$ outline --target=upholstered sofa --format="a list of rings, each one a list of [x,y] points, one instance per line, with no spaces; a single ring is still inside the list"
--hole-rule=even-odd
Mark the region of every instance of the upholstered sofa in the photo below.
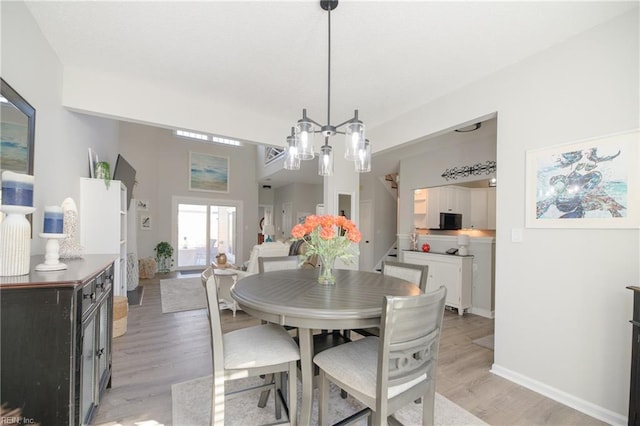
[[[305,246],[304,241],[300,240],[294,241],[287,240],[285,241],[265,242],[254,246],[250,254],[249,260],[243,264],[243,272],[247,272],[243,275],[239,274],[239,278],[247,275],[254,274],[259,272],[258,263],[258,257],[265,257],[288,256],[296,255],[300,256],[304,254],[305,250]],[[307,259],[302,266],[304,268],[314,268],[316,264],[315,258]]]
[[[296,255],[303,255],[305,249],[303,241],[276,241],[274,242],[266,242],[254,246],[250,254],[249,260],[243,263],[242,269],[235,270],[237,276],[218,276],[218,283],[223,299],[230,299],[229,291],[234,282],[247,276],[259,273],[259,257],[272,257]],[[313,258],[306,260],[302,266],[304,268],[315,268],[315,256]],[[233,303],[227,303],[226,307],[234,310],[238,307]]]

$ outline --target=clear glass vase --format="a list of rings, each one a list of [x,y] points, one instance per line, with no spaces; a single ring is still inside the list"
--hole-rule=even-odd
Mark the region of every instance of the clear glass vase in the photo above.
[[[318,278],[318,282],[323,285],[335,285],[335,277],[333,273],[334,265],[335,261],[335,257],[328,257],[320,255],[319,257],[320,263],[320,270]]]

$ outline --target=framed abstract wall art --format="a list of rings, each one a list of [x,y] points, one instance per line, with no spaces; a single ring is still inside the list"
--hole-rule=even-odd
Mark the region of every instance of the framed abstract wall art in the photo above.
[[[151,216],[147,215],[141,215],[140,218],[140,229],[143,230],[151,230],[152,228],[152,223]]]
[[[528,151],[526,155],[526,226],[534,228],[640,228],[640,130],[628,132],[542,149]]]
[[[196,191],[221,192],[229,192],[229,159],[226,157],[221,157],[203,153],[190,152],[189,186],[189,190]]]

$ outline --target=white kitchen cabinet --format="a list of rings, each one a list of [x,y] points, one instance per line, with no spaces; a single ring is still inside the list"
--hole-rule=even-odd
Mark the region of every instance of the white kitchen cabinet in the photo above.
[[[447,294],[445,304],[458,310],[459,315],[463,315],[465,309],[471,308],[473,256],[462,256],[428,252],[403,251],[403,261],[407,263],[429,266],[427,285],[427,292],[433,291],[444,285],[447,289]]]
[[[441,188],[430,188],[426,190],[427,194],[427,228],[432,229],[439,228],[440,220],[440,196]]]
[[[476,229],[488,229],[488,205],[487,188],[474,188],[469,191],[470,199],[470,227]]]
[[[427,228],[427,189],[418,189],[414,191],[414,228]]]
[[[114,264],[114,272],[113,295],[118,296],[127,296],[127,188],[119,181],[112,179],[108,189],[102,179],[80,178],[80,205],[79,209],[80,227],[80,242],[86,254],[118,254],[118,259]]]
[[[476,229],[495,229],[495,188],[474,188],[469,190],[470,200],[470,227]]]
[[[427,189],[427,228],[437,229],[440,225],[440,214],[441,212],[462,214],[462,227],[466,228],[470,227],[470,213],[469,192],[467,188],[452,186],[446,186]]]
[[[491,187],[493,188],[488,188],[487,195],[487,229],[491,229],[496,230],[496,187]]]

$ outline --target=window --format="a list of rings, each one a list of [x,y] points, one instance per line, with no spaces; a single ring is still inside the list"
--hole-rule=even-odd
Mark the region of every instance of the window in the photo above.
[[[238,140],[221,137],[194,132],[189,131],[185,130],[176,130],[175,132],[176,136],[203,141],[209,141],[222,144],[234,146],[240,146],[240,142]]]

